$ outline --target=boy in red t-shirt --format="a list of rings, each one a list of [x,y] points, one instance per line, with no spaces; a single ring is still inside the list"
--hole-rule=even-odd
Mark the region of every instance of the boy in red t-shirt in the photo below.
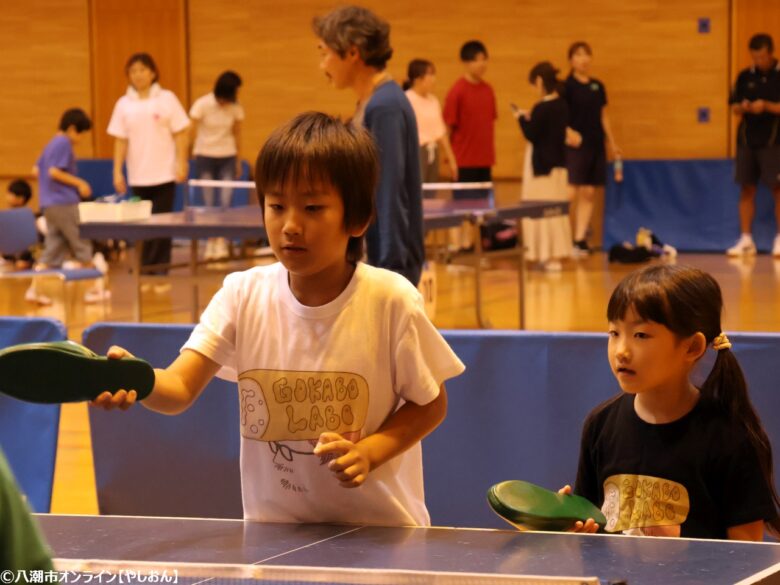
[[[463,182],[480,182],[492,180],[491,168],[495,161],[494,126],[497,115],[495,94],[491,85],[484,81],[488,58],[487,50],[483,43],[477,40],[465,42],[461,49],[460,58],[464,65],[464,76],[455,82],[446,97],[443,115],[450,132],[451,144],[457,161],[458,171],[458,181]],[[454,191],[454,197],[472,197],[484,191]]]

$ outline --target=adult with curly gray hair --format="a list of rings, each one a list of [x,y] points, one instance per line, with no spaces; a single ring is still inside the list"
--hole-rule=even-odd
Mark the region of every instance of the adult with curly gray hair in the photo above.
[[[319,40],[320,68],[336,89],[350,89],[358,95],[358,105],[351,123],[365,126],[374,137],[380,152],[380,175],[376,195],[376,218],[366,235],[368,263],[402,274],[416,286],[419,281],[424,261],[424,249],[422,215],[422,195],[419,162],[418,134],[414,112],[403,91],[386,70],[386,65],[393,52],[390,42],[390,25],[368,9],[347,5],[313,20],[313,29]]]

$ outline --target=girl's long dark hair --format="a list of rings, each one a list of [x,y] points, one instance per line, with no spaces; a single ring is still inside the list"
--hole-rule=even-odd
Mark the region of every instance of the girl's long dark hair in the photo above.
[[[547,61],[543,61],[536,64],[529,72],[528,80],[531,85],[535,84],[537,78],[541,78],[545,92],[548,95],[556,91],[561,94],[564,88],[563,84],[557,77],[559,70],[555,68],[551,62]]]
[[[722,295],[719,285],[712,276],[696,268],[680,266],[660,265],[645,268],[631,274],[622,280],[613,293],[608,304],[607,315],[609,322],[623,319],[630,308],[641,318],[663,325],[680,337],[689,337],[700,331],[704,335],[709,346],[721,332]],[[775,517],[766,522],[768,529],[780,537],[780,517],[777,513],[780,503],[774,481],[772,450],[769,439],[751,402],[743,372],[731,349],[721,349],[717,354],[713,368],[699,390],[702,404],[723,413],[731,420],[740,422],[747,432],[748,439],[756,454],[763,475],[772,494],[776,510]]]

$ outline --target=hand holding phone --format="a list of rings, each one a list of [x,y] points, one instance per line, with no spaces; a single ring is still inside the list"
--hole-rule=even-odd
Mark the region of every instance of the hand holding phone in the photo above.
[[[517,105],[511,102],[510,102],[509,106],[513,116],[517,119],[518,119],[526,114],[526,110],[521,110]]]

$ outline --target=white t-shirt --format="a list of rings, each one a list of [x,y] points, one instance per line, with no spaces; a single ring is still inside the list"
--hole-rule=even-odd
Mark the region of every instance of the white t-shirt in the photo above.
[[[128,181],[131,186],[146,186],[164,184],[175,180],[176,153],[173,135],[189,127],[189,118],[179,101],[173,92],[163,89],[155,82],[150,89],[148,98],[141,99],[134,87],[129,87],[125,95],[118,100],[114,108],[107,130],[109,135],[128,140],[127,161]]]
[[[436,142],[446,134],[446,129],[439,100],[433,94],[423,97],[412,89],[408,89],[405,93],[410,102],[414,111],[418,127],[419,144],[423,145]]]
[[[211,157],[228,157],[237,155],[237,147],[233,130],[235,123],[244,119],[244,110],[238,103],[228,103],[221,106],[212,92],[197,99],[190,109],[190,117],[198,122],[197,134],[192,152],[196,155]]]
[[[291,294],[287,270],[279,263],[229,275],[204,312],[199,323],[183,348],[195,350],[222,365],[218,376],[238,381],[241,424],[241,467],[244,517],[252,521],[317,523],[328,522],[385,525],[430,525],[424,498],[421,447],[419,443],[370,473],[362,486],[345,490],[327,468],[328,460],[312,454],[321,432],[333,431],[355,442],[375,432],[405,400],[424,405],[437,398],[441,383],[466,369],[425,314],[420,293],[404,278],[392,272],[359,263],[347,288],[333,301],[320,307],[304,306]]]

